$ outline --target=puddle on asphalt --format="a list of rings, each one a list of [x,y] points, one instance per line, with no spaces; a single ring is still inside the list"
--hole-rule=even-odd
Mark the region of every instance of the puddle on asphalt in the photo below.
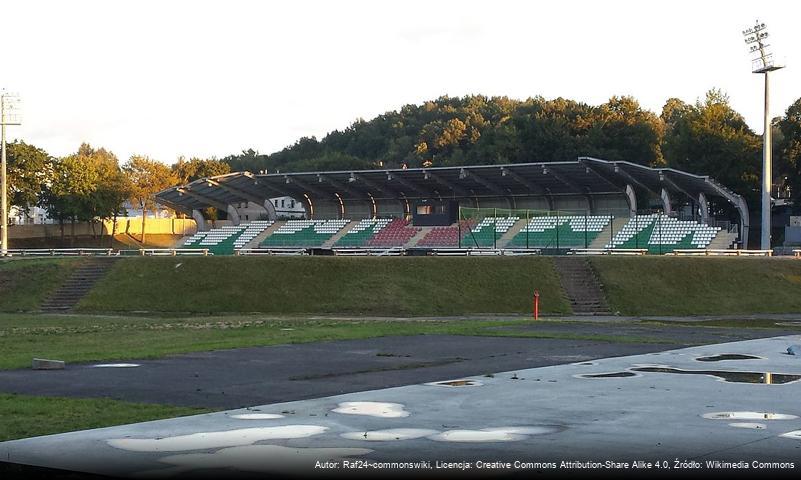
[[[734,423],[729,423],[729,426],[738,428],[751,429],[756,429],[758,430],[765,429],[768,427],[764,424],[760,423],[741,423],[738,422]]]
[[[727,371],[686,370],[668,367],[636,367],[631,369],[637,372],[654,373],[661,373],[714,376],[726,382],[733,383],[768,384],[787,384],[801,380],[801,375],[772,373]]]
[[[585,374],[575,375],[575,377],[580,378],[596,379],[613,378],[617,378],[634,377],[638,376],[637,374],[632,372],[626,371],[620,372],[601,373],[595,374]]]
[[[138,472],[137,477],[170,477],[178,474],[197,470],[224,469],[228,471],[239,471],[263,473],[274,472],[294,472],[311,469],[317,461],[336,461],[352,457],[362,456],[373,452],[373,450],[364,448],[311,448],[289,447],[274,445],[249,445],[221,449],[212,453],[199,453],[181,454],[158,458],[159,462],[173,466],[169,468]]]
[[[144,452],[164,452],[193,450],[250,445],[259,441],[267,440],[305,438],[325,432],[329,428],[315,425],[286,425],[273,427],[237,429],[225,431],[207,432],[201,432],[187,435],[171,436],[160,438],[120,438],[107,440],[108,444],[115,448],[131,451]]]
[[[339,435],[343,438],[352,440],[373,441],[393,441],[413,439],[431,436],[440,433],[436,430],[408,428],[399,428],[395,429],[378,430],[361,432],[349,432]]]
[[[700,357],[696,358],[697,361],[706,362],[712,362],[734,360],[742,360],[763,359],[763,357],[756,356],[752,355],[742,354],[721,354],[717,355]]]
[[[702,417],[708,419],[739,420],[791,420],[799,418],[796,415],[767,412],[740,411],[736,412],[716,412],[703,414]]]
[[[454,387],[461,387],[482,386],[484,383],[474,380],[461,379],[459,380],[455,380],[435,382],[425,383],[425,385],[433,386]]]
[[[780,435],[780,437],[793,439],[800,440],[801,440],[801,430],[795,430],[797,431],[793,431],[785,433]]]
[[[245,420],[265,420],[274,419],[285,418],[284,415],[276,414],[268,414],[243,414],[231,415],[230,418]]]
[[[96,364],[91,366],[94,368],[129,368],[140,367],[141,365],[140,364],[128,363],[113,363],[111,364]]]
[[[331,410],[336,413],[355,415],[362,415],[386,418],[395,418],[406,417],[411,414],[404,410],[404,405],[396,403],[380,402],[373,402],[366,401],[362,402],[345,402],[339,403],[338,408]]]
[[[558,432],[564,428],[552,426],[510,426],[508,427],[499,427],[487,428],[479,430],[469,430],[465,429],[457,430],[450,430],[432,435],[426,438],[436,441],[447,442],[497,442],[518,441],[527,439],[530,435],[540,435]]]

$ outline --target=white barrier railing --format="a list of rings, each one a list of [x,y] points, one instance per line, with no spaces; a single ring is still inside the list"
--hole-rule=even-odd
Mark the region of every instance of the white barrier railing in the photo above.
[[[244,248],[242,249],[235,250],[235,255],[243,256],[264,255],[289,256],[295,256],[306,255],[308,254],[307,249],[303,248]]]
[[[667,254],[669,255],[680,256],[772,256],[772,250],[752,250],[730,249],[679,249]]]
[[[31,249],[8,249],[6,255],[10,257],[13,256],[110,256],[118,254],[113,249],[109,248],[55,248],[51,249],[39,248]]]
[[[632,255],[639,256],[648,254],[648,249],[598,249],[581,248],[577,249],[571,249],[569,253],[576,255]]]
[[[541,253],[541,249],[496,249],[488,248],[484,249],[456,248],[435,248],[430,251],[428,255],[437,256],[508,256],[531,255],[537,255]]]
[[[180,249],[158,248],[152,248],[138,249],[139,255],[142,256],[213,256],[213,253],[209,252],[209,249]]]
[[[392,247],[388,248],[336,248],[331,250],[335,256],[398,256],[405,255],[405,250],[401,247]]]

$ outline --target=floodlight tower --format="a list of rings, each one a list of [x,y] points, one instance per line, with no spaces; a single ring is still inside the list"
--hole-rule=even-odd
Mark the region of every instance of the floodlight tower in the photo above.
[[[772,186],[771,131],[771,125],[769,109],[769,72],[783,68],[783,66],[774,63],[773,55],[767,51],[769,46],[766,42],[768,35],[765,23],[761,23],[757,20],[755,25],[743,31],[746,44],[750,45],[749,52],[756,55],[752,62],[752,73],[764,74],[764,115],[762,201],[761,210],[762,221],[761,238],[761,250],[771,250],[771,201],[770,194]]]
[[[8,211],[7,188],[7,178],[6,125],[20,125],[18,113],[18,103],[19,99],[17,95],[10,94],[3,90],[0,95],[0,175],[0,256],[7,256],[8,246]]]

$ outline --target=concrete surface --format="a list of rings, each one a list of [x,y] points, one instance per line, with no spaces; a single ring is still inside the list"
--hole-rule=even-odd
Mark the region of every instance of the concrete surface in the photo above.
[[[493,372],[567,363],[604,357],[660,351],[682,345],[675,338],[663,344],[615,344],[599,341],[437,335],[407,337],[389,337],[223,350],[185,354],[154,360],[125,360],[131,367],[98,367],[93,364],[69,364],[65,370],[57,372],[34,372],[29,369],[0,371],[0,392],[36,395],[90,397],[106,397],[130,401],[217,408],[234,408],[420,383],[468,375],[481,375]],[[112,365],[120,363],[104,362],[100,365]]]
[[[625,372],[642,365],[662,365],[685,370],[712,370],[801,374],[801,359],[785,353],[788,345],[798,343],[801,336],[793,335],[536,368],[469,378],[475,385],[456,387],[419,384],[165,420],[0,443],[0,459],[11,462],[112,475],[142,477],[216,475],[256,475],[271,472],[323,473],[314,464],[331,460],[341,474],[344,460],[374,462],[397,461],[431,461],[418,467],[416,473],[459,472],[458,468],[436,469],[438,461],[467,461],[471,471],[479,471],[476,461],[543,462],[581,461],[664,462],[669,468],[706,466],[706,462],[747,462],[752,473],[764,462],[787,462],[770,470],[770,474],[794,472],[801,460],[801,382],[781,384],[730,383],[708,375],[641,373],[629,377],[590,379],[580,375]],[[696,358],[718,354],[748,354],[761,358],[700,363]],[[535,465],[540,470],[551,470],[549,466]],[[405,473],[414,474],[414,465]]]

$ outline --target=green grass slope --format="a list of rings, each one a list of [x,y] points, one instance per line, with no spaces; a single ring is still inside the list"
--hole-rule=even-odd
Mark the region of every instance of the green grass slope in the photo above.
[[[37,310],[44,299],[68,277],[81,260],[77,258],[45,259],[12,259],[0,261],[0,311],[24,311]]]
[[[550,258],[491,258],[469,257],[461,258],[423,257],[417,258],[251,257],[160,258],[159,257],[121,259],[110,272],[78,305],[79,311],[240,312],[260,312],[282,314],[340,314],[397,316],[479,314],[484,313],[530,313],[533,289],[540,289],[542,312],[567,313],[571,310],[562,292]]]
[[[611,308],[627,315],[694,315],[717,314],[784,313],[801,312],[801,262],[787,258],[663,257],[649,256],[645,257],[599,257],[590,259],[603,284]]]

